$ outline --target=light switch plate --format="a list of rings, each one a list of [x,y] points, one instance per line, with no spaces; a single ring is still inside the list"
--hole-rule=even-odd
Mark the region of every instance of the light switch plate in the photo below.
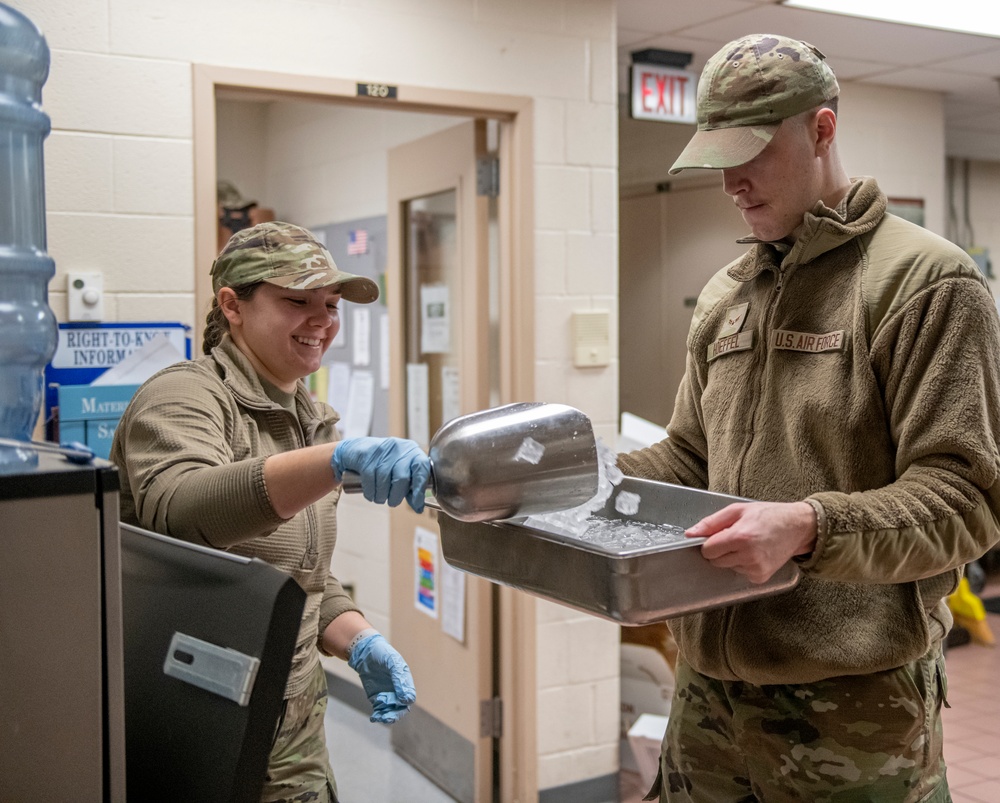
[[[607,309],[574,311],[572,315],[573,345],[574,367],[601,367],[609,365],[610,355],[610,314]]]

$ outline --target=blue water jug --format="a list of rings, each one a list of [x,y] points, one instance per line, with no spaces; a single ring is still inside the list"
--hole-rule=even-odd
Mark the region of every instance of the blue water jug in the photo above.
[[[29,447],[11,446],[9,440],[29,441],[40,412],[43,395],[44,369],[56,349],[58,328],[48,302],[48,284],[55,271],[54,261],[46,255],[46,235],[43,162],[43,141],[50,131],[50,120],[41,108],[41,89],[48,76],[50,57],[48,45],[39,29],[24,15],[0,2],[0,436],[6,443],[0,446],[0,474],[37,464],[37,453]]]

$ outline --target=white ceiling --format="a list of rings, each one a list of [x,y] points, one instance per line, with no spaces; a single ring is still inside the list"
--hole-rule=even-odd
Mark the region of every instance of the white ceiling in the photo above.
[[[789,8],[770,0],[618,0],[618,44],[619,86],[628,86],[627,70],[632,51],[655,48],[693,53],[689,69],[699,74],[707,59],[726,43],[749,33],[776,33],[808,41],[823,52],[840,80],[938,91],[944,94],[947,156],[1000,161],[1000,39]],[[983,1],[984,14],[1000,14],[994,3]],[[943,0],[913,0],[917,2],[939,2]]]

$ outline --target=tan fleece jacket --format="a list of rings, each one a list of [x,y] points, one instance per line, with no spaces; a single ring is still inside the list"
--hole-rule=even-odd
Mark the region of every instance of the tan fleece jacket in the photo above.
[[[295,391],[295,414],[268,398],[251,364],[228,337],[209,355],[162,370],[138,389],[117,427],[109,459],[119,467],[121,478],[121,521],[181,539],[260,559],[291,575],[308,594],[285,695],[290,698],[305,688],[319,660],[320,637],[327,624],[346,610],[358,610],[328,569],[336,540],[336,507],[340,493],[338,489],[286,521],[281,519],[270,504],[262,474],[266,456],[300,447],[337,440],[337,414],[327,406],[313,402],[301,381]]]
[[[834,676],[869,673],[897,667],[926,653],[953,622],[943,598],[956,588],[963,566],[1000,540],[1000,461],[995,438],[1000,429],[1000,332],[996,306],[975,263],[960,249],[927,231],[886,213],[886,199],[872,178],[856,182],[836,211],[821,204],[805,216],[803,232],[790,250],[759,242],[710,281],[698,301],[688,338],[688,360],[665,441],[618,458],[626,474],[768,501],[809,500],[817,511],[819,530],[815,551],[802,563],[803,581],[787,594],[676,619],[669,623],[685,658],[699,671],[713,677],[762,684],[803,683]]]

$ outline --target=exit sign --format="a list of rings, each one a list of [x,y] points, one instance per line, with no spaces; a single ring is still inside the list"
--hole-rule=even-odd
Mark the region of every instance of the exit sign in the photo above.
[[[637,119],[684,123],[696,123],[696,96],[697,74],[684,70],[653,64],[644,64],[638,63],[631,66],[631,117]]]

